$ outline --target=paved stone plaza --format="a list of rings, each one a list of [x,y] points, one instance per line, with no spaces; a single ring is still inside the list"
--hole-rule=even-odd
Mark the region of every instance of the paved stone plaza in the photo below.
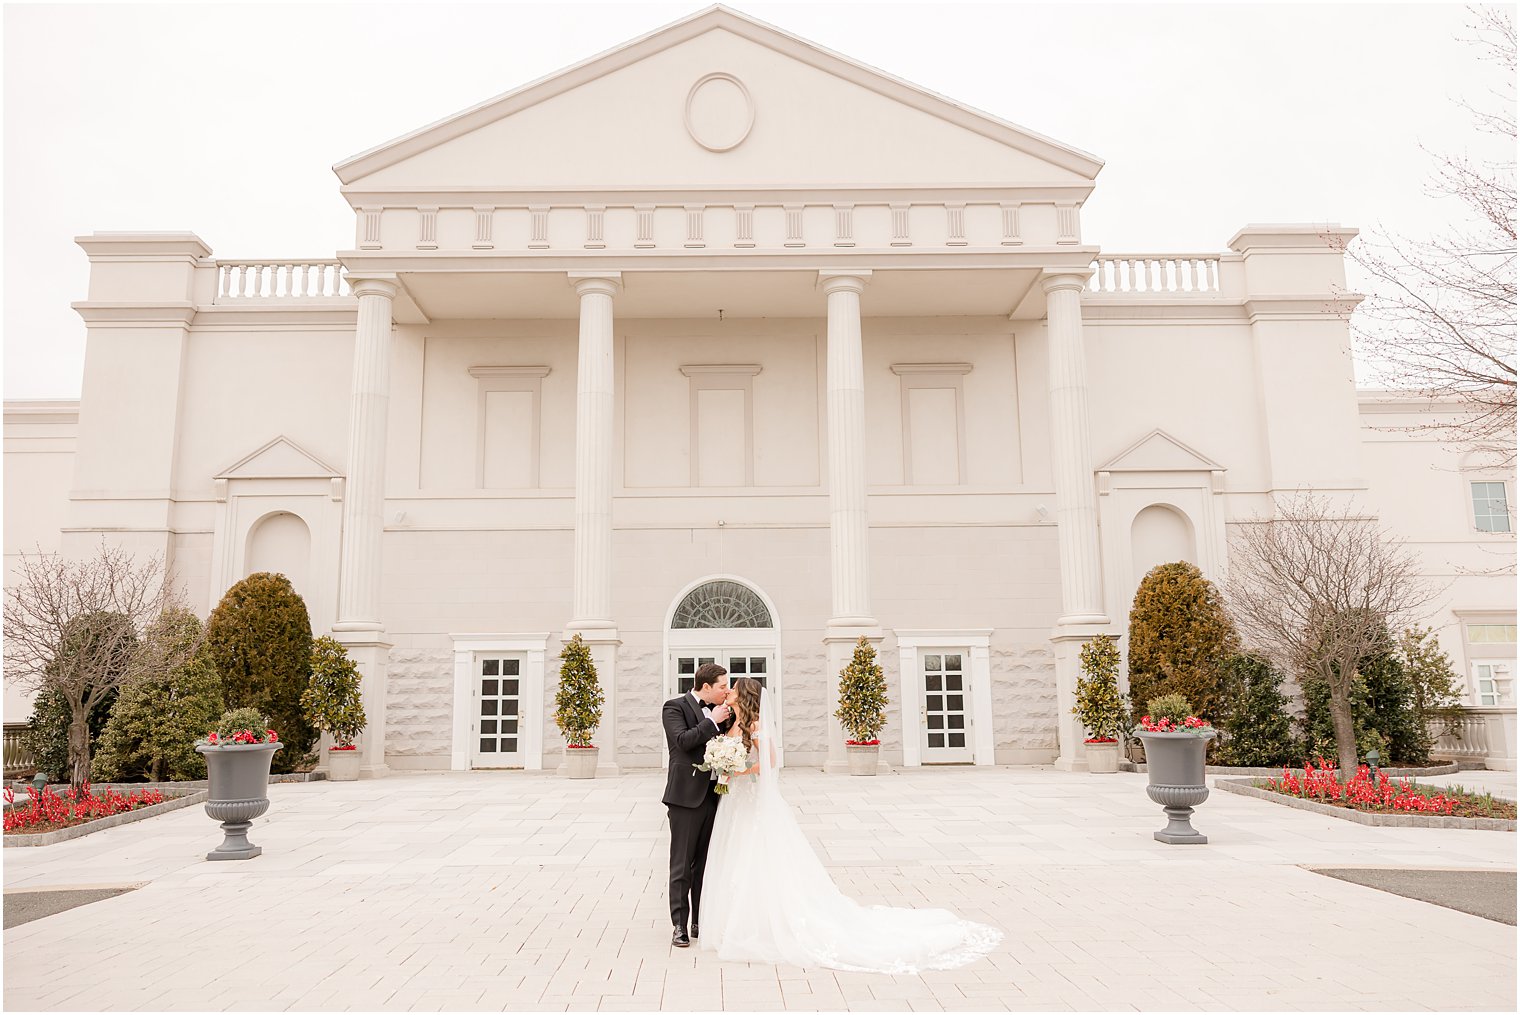
[[[989,958],[959,971],[894,977],[719,962],[711,953],[670,948],[661,772],[584,783],[524,773],[415,774],[353,784],[286,784],[271,787],[272,807],[251,835],[266,853],[241,864],[204,862],[219,833],[199,805],[46,848],[4,850],[5,890],[144,883],[140,889],[5,930],[5,1008],[22,1009],[743,1010],[1515,1010],[1515,928],[1313,873],[1304,866],[1515,870],[1516,838],[1513,833],[1368,827],[1216,791],[1195,817],[1210,845],[1165,847],[1150,838],[1164,816],[1143,794],[1143,775],[1087,776],[1036,767],[898,771],[872,780],[788,770],[785,790],[842,888],[865,902],[944,907],[1003,928],[1007,938]],[[1513,774],[1465,773],[1463,778],[1514,796]]]

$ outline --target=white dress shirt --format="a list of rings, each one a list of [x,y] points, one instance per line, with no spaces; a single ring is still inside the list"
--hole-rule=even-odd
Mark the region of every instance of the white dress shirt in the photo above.
[[[708,721],[712,722],[715,728],[721,730],[717,722],[713,720],[711,715],[712,707],[702,700],[694,691],[688,692],[696,705],[701,711],[703,715]]]

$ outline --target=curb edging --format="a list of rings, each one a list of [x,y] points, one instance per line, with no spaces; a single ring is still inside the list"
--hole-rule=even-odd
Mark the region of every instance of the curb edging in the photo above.
[[[1502,831],[1517,831],[1517,821],[1489,818],[1467,818],[1422,814],[1393,814],[1371,813],[1333,806],[1257,788],[1247,779],[1218,779],[1214,785],[1231,793],[1266,800],[1273,803],[1371,826],[1414,827]]]
[[[98,831],[180,809],[206,800],[208,793],[205,789],[145,807],[98,819],[78,825],[43,833],[30,834],[26,833],[9,834],[4,836],[4,848],[45,846],[77,838]]]

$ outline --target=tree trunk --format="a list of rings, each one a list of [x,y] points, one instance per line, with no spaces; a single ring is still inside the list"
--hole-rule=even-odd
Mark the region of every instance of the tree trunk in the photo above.
[[[68,749],[70,768],[70,787],[79,790],[89,781],[90,758],[88,712],[87,708],[75,706],[68,733]]]
[[[1351,706],[1349,688],[1338,688],[1331,684],[1329,708],[1335,733],[1338,757],[1337,761],[1343,780],[1351,778],[1357,770],[1358,756],[1354,723]]]

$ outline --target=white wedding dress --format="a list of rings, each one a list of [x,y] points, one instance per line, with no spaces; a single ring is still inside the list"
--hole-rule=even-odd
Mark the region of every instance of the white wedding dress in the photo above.
[[[781,792],[769,745],[775,744],[768,694],[764,694],[751,764],[759,763],[758,774],[734,777],[717,813],[707,858],[700,912],[700,948],[717,952],[719,959],[907,975],[959,967],[986,955],[1003,939],[1001,930],[964,920],[946,910],[864,906],[840,893],[804,835]]]

